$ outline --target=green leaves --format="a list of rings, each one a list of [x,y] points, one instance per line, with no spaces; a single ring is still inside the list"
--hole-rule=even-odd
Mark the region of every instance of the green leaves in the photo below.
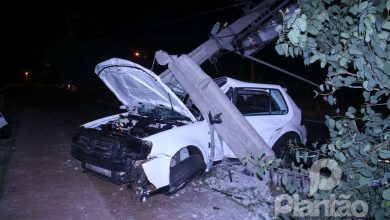
[[[334,155],[335,159],[336,159],[341,162],[345,162],[346,160],[346,155],[345,157],[344,153],[338,151],[338,153],[337,151]]]
[[[334,99],[333,95],[328,95],[327,98],[328,103],[331,105],[335,104],[334,103]]]
[[[303,154],[303,159],[304,163],[307,163],[308,156],[308,152],[306,150]]]
[[[310,64],[315,62],[316,61],[320,58],[318,54],[314,54],[314,55],[310,57]]]
[[[306,15],[302,15],[302,16],[296,19],[294,23],[295,26],[296,24],[297,29],[301,32],[305,32],[307,29],[307,24],[306,17],[307,19]]]
[[[288,177],[287,172],[284,172],[282,176],[282,179],[281,180],[283,185],[286,185],[288,180]]]
[[[319,30],[315,27],[313,26],[309,26],[308,29],[308,33],[310,33],[312,35],[318,35],[319,34]]]
[[[289,39],[292,44],[296,46],[297,45],[299,44],[300,33],[299,30],[294,29],[290,31],[287,36],[288,36]]]
[[[352,55],[361,55],[363,54],[362,50],[358,48],[358,45],[352,45],[349,49],[349,53]]]
[[[288,56],[288,53],[289,45],[285,43],[286,44],[279,44],[275,46],[275,48],[278,54],[281,55]]]
[[[368,5],[368,1],[364,1],[366,2],[363,2],[359,5],[358,10],[359,14],[360,13],[367,8]]]
[[[390,200],[390,189],[386,189],[388,190],[384,190],[382,193],[382,195],[383,199],[388,200]]]
[[[349,38],[349,34],[345,32],[343,32],[339,35],[344,38]]]
[[[260,166],[257,172],[257,176],[258,174],[259,178],[263,178],[263,177],[265,174],[265,168],[266,167]]]
[[[359,6],[357,5],[355,5],[349,9],[349,12],[354,15],[356,16],[358,12]]]
[[[358,57],[360,58],[357,58],[355,62],[356,66],[358,69],[359,70],[363,70],[364,66],[364,62],[365,62],[363,57]]]
[[[330,117],[326,117],[326,124],[329,129],[329,139],[319,144],[321,157],[326,156],[335,160],[342,166],[346,179],[334,190],[340,190],[336,193],[346,192],[354,198],[370,202],[370,218],[383,216],[390,217],[390,210],[383,211],[383,200],[390,200],[390,175],[386,176],[390,166],[390,117],[387,112],[383,115],[374,111],[386,106],[390,111],[390,0],[375,2],[371,0],[342,0],[340,4],[334,4],[329,0],[315,0],[311,1],[299,1],[300,9],[291,16],[291,20],[284,16],[284,25],[279,28],[279,39],[276,47],[277,53],[286,56],[298,56],[297,50],[304,59],[304,64],[308,65],[318,61],[326,75],[326,80],[315,94],[324,96],[330,105],[335,105],[334,92],[340,93],[348,89],[356,96],[350,98],[363,101],[355,104],[355,108],[350,107],[346,110],[345,103],[340,103],[339,110]],[[302,148],[297,148],[295,155],[296,160],[304,163],[308,162],[309,153]],[[289,193],[293,191],[293,184],[286,176],[284,182]],[[317,198],[324,198],[328,192],[318,192],[313,196]],[[375,188],[370,186],[378,179],[384,184]],[[359,105],[359,110],[354,109]]]
[[[356,113],[356,109],[353,107],[348,107],[347,111],[351,113],[351,114],[355,114]]]
[[[348,16],[345,18],[348,24],[350,25],[354,24],[354,23],[353,19],[349,16]]]
[[[372,172],[368,169],[366,168],[362,168],[364,169],[360,169],[360,172],[362,176],[369,178],[373,176]]]
[[[372,89],[369,85],[369,81],[364,81],[363,84],[364,89],[368,91],[372,91]]]
[[[347,58],[343,57],[341,57],[340,61],[340,65],[343,66],[345,66],[347,64],[348,60]]]
[[[380,150],[379,153],[379,157],[382,159],[390,159],[390,150]]]
[[[283,44],[277,44],[275,47],[276,50],[279,55],[284,55]]]
[[[384,58],[386,57],[386,53],[380,46],[376,45],[372,45],[373,48],[375,53],[377,54],[379,58]]]
[[[390,76],[390,62],[385,62],[384,64],[383,71],[386,75]]]
[[[386,23],[385,21],[382,25],[382,28],[386,30],[390,31],[390,23],[388,20]]]
[[[328,128],[333,130],[335,126],[335,120],[330,118],[330,119],[327,120],[327,124]]]

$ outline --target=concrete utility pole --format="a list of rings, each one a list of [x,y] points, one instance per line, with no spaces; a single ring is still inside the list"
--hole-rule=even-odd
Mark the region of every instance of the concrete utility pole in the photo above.
[[[266,160],[274,159],[274,152],[237,109],[228,99],[214,82],[207,74],[203,72],[199,65],[211,57],[217,52],[222,49],[234,49],[233,42],[240,41],[245,46],[249,38],[253,39],[253,33],[256,33],[257,42],[265,42],[275,38],[277,36],[276,32],[270,34],[266,32],[257,34],[257,32],[263,25],[275,21],[270,21],[270,18],[274,18],[278,11],[287,7],[291,0],[264,0],[252,9],[246,12],[246,14],[222,30],[218,32],[219,25],[213,27],[211,38],[191,52],[187,55],[183,55],[178,58],[171,56],[164,52],[160,51],[156,53],[156,60],[162,65],[168,64],[168,69],[160,75],[161,80],[172,89],[177,91],[177,89],[183,90],[188,93],[191,99],[205,117],[210,113],[213,115],[220,115],[222,120],[221,124],[211,124],[240,160],[249,159],[247,167],[251,172],[256,165],[256,161],[250,160],[250,156],[258,157],[264,154]],[[249,51],[249,53],[255,53],[256,49]]]
[[[208,40],[189,53],[189,57],[199,65],[211,57],[217,52],[221,49],[226,48],[231,48],[232,41],[242,41],[249,35],[257,30],[262,25],[271,18],[272,18],[282,9],[288,6],[291,1],[289,0],[280,1],[276,0],[264,0],[256,6],[250,10],[246,12],[246,14],[213,36]],[[165,71],[159,75],[163,82],[170,87],[180,87],[177,81],[173,76],[169,68]]]
[[[237,157],[244,162],[247,160],[247,169],[252,172],[256,166],[256,160],[252,160],[251,156],[258,158],[264,154],[264,159],[269,160],[274,158],[274,152],[249,123],[234,105],[207,74],[187,55],[183,55],[178,58],[169,55],[161,50],[156,53],[156,60],[162,65],[168,64],[169,69],[190,96],[191,99],[207,120],[209,113],[213,116],[220,115],[220,123],[211,124]]]

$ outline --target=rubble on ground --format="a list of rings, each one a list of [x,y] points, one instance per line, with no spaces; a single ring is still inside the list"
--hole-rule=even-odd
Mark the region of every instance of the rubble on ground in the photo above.
[[[251,176],[246,173],[243,165],[241,164],[222,163],[215,166],[209,175],[205,178],[204,183],[214,191],[221,193],[232,199],[232,200],[241,205],[257,216],[267,219],[272,219],[272,207],[274,198],[272,196],[266,181],[261,181],[255,176]]]

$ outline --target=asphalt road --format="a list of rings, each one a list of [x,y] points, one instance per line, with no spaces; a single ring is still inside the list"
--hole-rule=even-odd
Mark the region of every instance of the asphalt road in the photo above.
[[[6,179],[4,196],[0,204],[0,219],[248,219],[257,218],[245,208],[237,204],[225,195],[215,192],[196,181],[177,194],[172,196],[162,194],[154,196],[146,203],[141,203],[128,192],[125,185],[115,185],[92,176],[81,172],[78,161],[74,160],[70,154],[70,146],[73,133],[79,125],[93,119],[112,113],[110,108],[96,98],[92,101],[90,97],[84,98],[65,93],[49,87],[23,91],[13,98],[14,103],[25,106],[14,150]]]

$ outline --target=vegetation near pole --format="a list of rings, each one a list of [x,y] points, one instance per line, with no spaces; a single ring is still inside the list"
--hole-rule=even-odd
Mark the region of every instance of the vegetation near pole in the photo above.
[[[370,211],[367,217],[378,219],[390,218],[390,163],[390,118],[389,114],[390,106],[390,13],[390,0],[372,0],[368,1],[354,0],[303,0],[298,2],[300,7],[290,17],[283,11],[284,22],[275,29],[279,32],[279,39],[275,48],[278,54],[288,57],[303,57],[305,65],[318,62],[327,73],[327,78],[315,95],[321,95],[326,97],[330,105],[334,105],[333,94],[341,88],[353,89],[363,102],[357,106],[352,106],[342,112],[337,109],[334,116],[326,116],[326,123],[330,132],[330,142],[317,147],[321,154],[337,161],[343,170],[343,179],[331,193],[349,195],[352,200],[362,200],[368,203]],[[313,195],[315,199],[328,199],[330,192],[320,191]],[[305,151],[300,148],[301,154]]]

